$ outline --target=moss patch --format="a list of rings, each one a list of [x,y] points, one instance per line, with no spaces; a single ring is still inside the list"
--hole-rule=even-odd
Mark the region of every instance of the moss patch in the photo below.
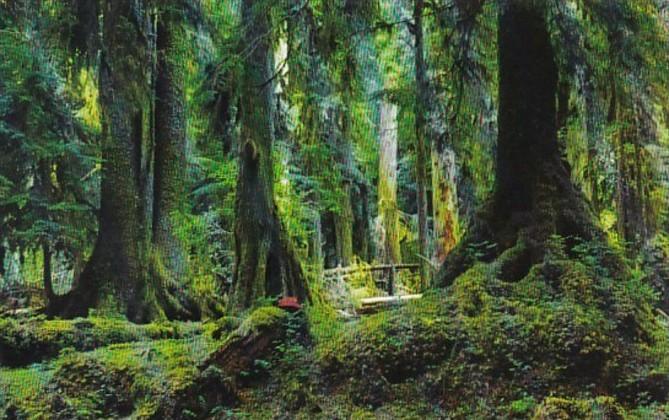
[[[95,317],[70,320],[47,320],[40,317],[20,321],[7,318],[0,318],[0,365],[11,366],[20,366],[25,365],[54,357],[63,349],[70,347],[79,351],[86,351],[110,344],[147,340],[173,338],[183,338],[201,333],[200,323],[165,322],[142,325],[133,324],[121,319]]]

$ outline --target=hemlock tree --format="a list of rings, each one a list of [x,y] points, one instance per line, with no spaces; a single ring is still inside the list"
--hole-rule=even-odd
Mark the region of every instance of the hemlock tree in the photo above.
[[[100,100],[103,117],[101,206],[100,210],[98,238],[91,258],[72,290],[54,310],[64,316],[85,316],[90,307],[106,307],[117,310],[133,321],[142,321],[152,317],[155,309],[147,306],[147,259],[149,233],[145,221],[146,204],[144,200],[146,184],[145,174],[150,102],[151,97],[149,87],[151,54],[149,41],[150,19],[144,4],[127,0],[107,1],[103,4],[102,53],[99,74]]]
[[[183,18],[177,2],[163,2],[160,11],[158,41],[158,73],[155,94],[152,89],[156,48],[153,40],[155,28],[152,9],[146,3],[122,0],[105,2],[103,9],[102,42],[102,57],[99,70],[100,103],[103,115],[101,200],[98,237],[92,254],[83,272],[73,285],[71,292],[63,296],[54,296],[49,312],[67,317],[85,316],[91,307],[124,314],[130,321],[143,322],[166,316],[170,318],[191,318],[199,316],[199,310],[189,297],[183,282],[186,271],[183,251],[173,235],[172,213],[176,211],[184,193],[185,163],[185,116],[183,108],[183,79],[176,54],[177,42],[183,42]],[[154,132],[156,141],[155,158],[156,163],[155,190],[153,184],[153,150]],[[155,102],[155,127],[152,113],[154,98]]]
[[[183,281],[190,275],[187,256],[183,245],[175,233],[177,225],[175,219],[179,212],[183,211],[187,193],[185,184],[187,177],[186,144],[186,118],[184,84],[185,72],[183,61],[186,56],[187,39],[185,14],[182,1],[178,0],[160,2],[157,30],[157,72],[155,84],[155,122],[154,126],[155,144],[154,153],[153,216],[152,227],[154,254],[151,260],[152,277],[157,284],[156,293],[160,306],[169,318],[190,317],[199,317],[199,310],[183,289]]]
[[[272,146],[274,139],[274,92],[273,87],[274,61],[269,37],[270,31],[269,9],[268,2],[244,0],[242,4],[242,55],[245,70],[241,82],[242,86],[240,99],[241,125],[239,168],[235,204],[235,248],[236,252],[233,305],[243,308],[251,307],[257,298],[280,295],[295,296],[304,301],[309,295],[303,271],[280,222],[273,194]]]
[[[496,248],[487,252],[484,259],[497,261],[501,279],[517,280],[525,276],[532,265],[540,261],[544,256],[546,242],[552,234],[589,240],[598,235],[583,196],[572,184],[569,173],[561,159],[557,141],[556,106],[558,71],[542,2],[529,0],[500,1],[498,36],[499,48],[499,95],[497,160],[496,179],[493,196],[458,247],[446,260],[436,278],[437,284],[448,285],[472,264],[467,247],[486,241],[496,243]]]

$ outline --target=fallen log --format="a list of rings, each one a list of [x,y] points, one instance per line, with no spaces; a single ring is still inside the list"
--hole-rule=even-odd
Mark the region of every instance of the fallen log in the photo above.
[[[211,418],[209,411],[218,406],[232,407],[238,399],[238,390],[243,384],[243,371],[248,373],[253,370],[256,360],[269,358],[275,349],[275,343],[286,336],[286,321],[289,313],[277,307],[266,306],[255,310],[228,337],[199,367],[199,374],[186,388],[177,390],[170,395],[166,395],[159,404],[159,408],[154,418],[183,418],[182,414],[185,410],[197,414],[194,418]]]
[[[423,294],[414,294],[410,295],[385,296],[361,299],[361,307],[356,311],[360,314],[372,314],[391,307],[403,304],[409,301],[422,298]]]
[[[237,378],[242,372],[250,370],[256,360],[261,359],[273,351],[273,342],[282,339],[285,333],[285,321],[287,317],[287,312],[276,307],[264,307],[256,310],[233,332],[222,347],[212,353],[202,365],[200,370],[204,370],[210,366],[215,366],[224,372],[228,377]]]

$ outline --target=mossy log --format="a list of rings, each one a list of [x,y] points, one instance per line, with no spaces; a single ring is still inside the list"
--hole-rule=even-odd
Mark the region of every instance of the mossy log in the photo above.
[[[223,346],[212,354],[202,365],[200,369],[205,370],[211,366],[215,366],[234,380],[242,373],[251,369],[255,361],[269,354],[273,349],[273,343],[285,336],[285,321],[288,315],[285,311],[276,307],[262,307],[251,313],[247,319],[232,333]]]

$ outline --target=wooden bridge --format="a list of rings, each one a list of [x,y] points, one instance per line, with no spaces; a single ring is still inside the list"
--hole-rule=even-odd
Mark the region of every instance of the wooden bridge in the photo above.
[[[379,264],[377,265],[353,265],[345,267],[340,266],[323,271],[323,277],[326,282],[331,281],[346,281],[347,278],[366,273],[381,273],[380,278],[375,278],[375,282],[387,292],[388,296],[383,296],[367,298],[361,300],[362,307],[358,309],[358,313],[373,313],[385,307],[403,303],[410,300],[419,298],[423,296],[419,294],[395,296],[395,282],[398,272],[402,270],[416,271],[420,268],[420,264]]]

